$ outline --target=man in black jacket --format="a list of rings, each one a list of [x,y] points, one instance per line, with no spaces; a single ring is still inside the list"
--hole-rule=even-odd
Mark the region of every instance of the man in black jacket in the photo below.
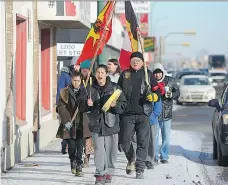
[[[170,144],[170,136],[171,130],[172,116],[173,100],[179,97],[180,93],[179,94],[179,89],[174,79],[171,77],[165,75],[165,71],[163,67],[160,63],[156,63],[155,65],[154,63],[154,69],[153,73],[158,83],[164,83],[165,87],[165,95],[162,96],[162,112],[160,117],[159,118],[159,125],[156,136],[156,146],[155,163],[159,164],[158,163],[159,155],[160,152],[160,159],[162,164],[168,163]],[[159,132],[161,128],[162,142],[162,144],[159,151],[158,145],[159,141]]]
[[[141,179],[143,178],[143,174],[145,167],[145,163],[147,155],[149,142],[149,117],[152,111],[152,102],[156,96],[153,96],[150,90],[147,86],[145,82],[145,75],[143,65],[144,59],[142,53],[138,52],[133,52],[130,58],[130,69],[126,70],[121,74],[119,79],[118,84],[122,89],[126,97],[127,101],[127,106],[124,112],[120,117],[121,120],[120,125],[121,128],[120,133],[120,142],[123,150],[124,150],[128,163],[126,169],[126,174],[132,174],[136,166],[136,178]],[[136,131],[137,140],[136,163],[135,162],[135,153],[133,149],[132,140]],[[148,69],[149,83],[153,86],[157,84],[156,80],[152,78],[152,74]]]

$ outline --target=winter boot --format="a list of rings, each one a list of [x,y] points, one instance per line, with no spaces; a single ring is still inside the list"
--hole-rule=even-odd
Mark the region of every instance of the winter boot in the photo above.
[[[154,169],[154,167],[152,163],[148,161],[144,164],[146,164],[147,169]]]
[[[76,161],[71,161],[71,170],[72,174],[76,174]]]
[[[143,172],[139,171],[140,172],[136,172],[136,179],[144,179]]]
[[[75,176],[82,177],[84,176],[84,173],[82,171],[82,166],[80,165],[76,167],[76,172]]]
[[[128,162],[126,169],[126,173],[129,175],[131,175],[135,170],[135,163],[133,162]]]

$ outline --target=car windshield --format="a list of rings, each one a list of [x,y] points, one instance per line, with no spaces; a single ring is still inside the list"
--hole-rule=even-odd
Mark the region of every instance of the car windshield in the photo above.
[[[184,85],[209,85],[210,83],[208,79],[206,78],[187,78],[185,79],[184,80]]]
[[[204,75],[204,72],[200,71],[191,71],[189,72],[182,72],[178,74],[176,78],[179,79],[180,79],[184,76],[189,75]]]

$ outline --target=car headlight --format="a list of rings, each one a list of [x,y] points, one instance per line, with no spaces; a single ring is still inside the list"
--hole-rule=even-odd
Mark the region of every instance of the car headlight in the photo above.
[[[228,124],[228,114],[224,114],[223,117],[223,124]]]
[[[208,90],[208,94],[214,94],[215,92],[216,91],[212,88]]]

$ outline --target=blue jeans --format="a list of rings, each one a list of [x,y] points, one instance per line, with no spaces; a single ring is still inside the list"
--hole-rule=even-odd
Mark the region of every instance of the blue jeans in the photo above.
[[[163,160],[168,160],[169,156],[170,145],[170,141],[171,125],[172,121],[171,119],[166,121],[164,120],[159,120],[159,126],[157,127],[156,142],[156,149],[155,160],[158,160],[159,158],[159,152],[160,154],[160,159]],[[162,142],[162,144],[159,149],[159,131],[161,130]]]

